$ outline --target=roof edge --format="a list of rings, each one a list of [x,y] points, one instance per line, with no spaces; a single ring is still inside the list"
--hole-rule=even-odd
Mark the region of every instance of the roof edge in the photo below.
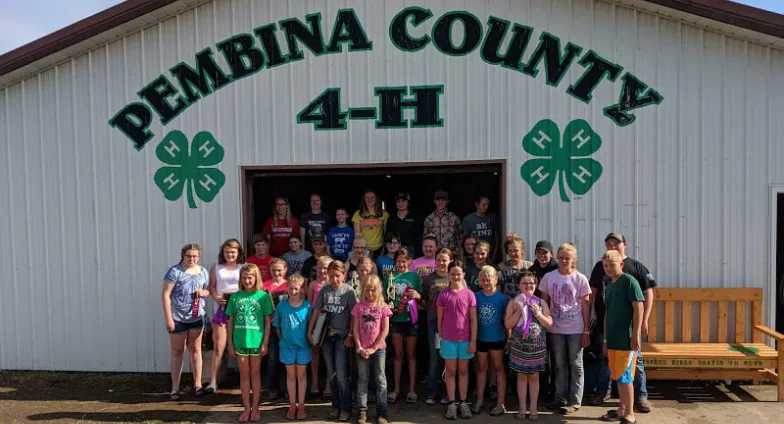
[[[127,0],[88,17],[48,35],[10,51],[0,56],[0,77],[71,46],[149,13],[180,0]]]
[[[17,48],[0,56],[0,77],[111,29],[180,0],[127,0],[77,22],[44,37]],[[643,0],[650,3],[775,37],[784,39],[784,15],[726,0]]]
[[[715,0],[644,0],[650,3],[681,11],[712,20],[784,39],[784,15],[728,0],[721,1]]]

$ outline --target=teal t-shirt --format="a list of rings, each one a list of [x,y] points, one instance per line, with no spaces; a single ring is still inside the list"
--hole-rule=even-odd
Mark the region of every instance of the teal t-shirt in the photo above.
[[[254,292],[248,292],[242,291],[232,294],[226,309],[226,314],[234,319],[233,336],[233,344],[236,348],[249,349],[256,349],[260,348],[264,335],[264,318],[274,313],[271,299],[268,293],[262,290]]]
[[[409,271],[403,274],[393,273],[393,283],[395,287],[395,297],[392,308],[393,314],[390,320],[392,322],[411,322],[410,313],[408,304],[405,306],[405,310],[402,312],[395,312],[396,308],[399,306],[406,288],[410,286],[421,295],[423,292],[419,275],[415,272]],[[384,280],[384,294],[386,297],[388,280]]]
[[[607,348],[614,350],[631,350],[630,343],[632,334],[633,314],[633,302],[644,302],[644,297],[639,284],[635,278],[628,274],[624,274],[617,280],[606,286],[605,293],[606,315],[606,332]]]
[[[308,322],[311,316],[312,310],[310,302],[303,300],[301,305],[294,307],[290,305],[288,301],[282,302],[278,305],[274,316],[273,327],[280,328],[281,333],[280,346],[289,349],[300,349],[309,348],[309,344],[307,338],[307,330]]]

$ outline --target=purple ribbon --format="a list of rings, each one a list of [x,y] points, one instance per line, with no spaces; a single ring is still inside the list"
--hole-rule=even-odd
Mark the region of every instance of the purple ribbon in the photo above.
[[[527,297],[521,293],[519,296],[521,298],[522,302],[524,308],[529,308],[525,311],[526,315],[526,318],[522,329],[520,329],[519,320],[517,327],[522,334],[527,336],[529,332],[533,316],[530,309],[531,303],[541,305],[541,299],[534,295]]]

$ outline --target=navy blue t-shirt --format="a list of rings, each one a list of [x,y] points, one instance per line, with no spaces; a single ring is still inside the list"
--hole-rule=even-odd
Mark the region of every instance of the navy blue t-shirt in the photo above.
[[[347,258],[350,251],[351,251],[354,237],[354,230],[349,224],[345,227],[332,227],[327,234],[327,243],[329,247],[331,257],[338,260],[345,261]]]
[[[505,310],[509,299],[498,290],[490,296],[485,295],[483,291],[479,291],[475,293],[477,305],[477,313],[478,329],[477,340],[484,342],[496,342],[505,340],[506,334],[504,323],[504,318]]]

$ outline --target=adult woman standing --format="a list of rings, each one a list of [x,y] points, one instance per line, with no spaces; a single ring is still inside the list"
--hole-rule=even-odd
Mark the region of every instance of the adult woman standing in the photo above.
[[[217,263],[210,269],[209,291],[217,307],[212,320],[213,351],[210,383],[204,391],[211,394],[217,390],[217,379],[220,366],[226,346],[227,340],[226,326],[229,319],[225,312],[228,301],[228,295],[239,291],[239,279],[240,271],[245,260],[244,253],[239,241],[235,239],[228,239],[221,245]]]
[[[184,352],[187,347],[193,377],[195,394],[200,397],[204,392],[201,386],[202,362],[201,343],[203,331],[203,319],[206,313],[204,297],[210,296],[207,270],[198,264],[202,248],[197,244],[186,244],[181,250],[181,259],[180,263],[171,267],[166,274],[163,283],[162,298],[163,310],[166,321],[166,328],[170,335],[171,353],[171,391],[169,395],[169,400],[175,401],[180,399],[180,381],[182,370]]]
[[[370,256],[373,260],[378,257],[383,246],[384,236],[386,225],[389,215],[378,203],[376,192],[369,189],[364,192],[362,201],[359,208],[352,217],[352,222],[354,225],[355,237],[361,236],[367,241],[367,249],[371,251]]]
[[[275,257],[280,257],[289,250],[289,239],[292,234],[299,232],[299,223],[297,219],[292,216],[288,199],[284,197],[279,197],[275,199],[275,206],[273,212],[273,216],[267,219],[262,232],[270,237],[270,253]]]

